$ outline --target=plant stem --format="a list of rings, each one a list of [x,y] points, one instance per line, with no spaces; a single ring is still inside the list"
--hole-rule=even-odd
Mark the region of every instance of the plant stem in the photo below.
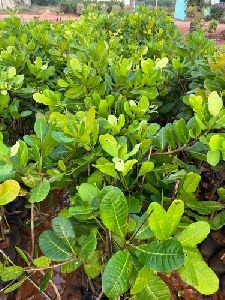
[[[30,252],[31,258],[33,258],[34,252],[35,239],[34,232],[34,205],[32,202],[31,207],[31,254]]]

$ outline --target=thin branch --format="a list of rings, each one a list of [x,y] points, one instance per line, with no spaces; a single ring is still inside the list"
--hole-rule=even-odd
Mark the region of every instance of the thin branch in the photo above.
[[[152,156],[161,155],[165,155],[169,154],[167,155],[177,153],[186,149],[187,147],[187,145],[182,146],[184,147],[180,147],[174,150],[172,150],[165,152],[155,152],[150,155]]]
[[[180,182],[180,180],[176,180],[173,194],[171,199],[174,200],[176,197]]]
[[[57,287],[55,283],[51,280],[49,282],[54,290],[57,298],[55,299],[59,300],[63,300],[61,298],[61,296]],[[45,275],[45,273],[41,270],[39,270],[42,275]]]
[[[99,295],[96,299],[97,300],[101,300],[101,299],[103,295],[103,291],[101,291]]]
[[[33,258],[34,252],[35,241],[34,230],[34,205],[32,202],[31,207],[31,254],[30,252],[31,258]]]
[[[33,279],[32,279],[28,276],[26,276],[26,279],[30,281],[33,285],[34,287],[38,289],[39,292],[43,294],[46,298],[48,300],[52,300],[54,299],[50,298],[48,294],[43,291],[40,290],[39,286],[35,283]],[[0,252],[3,256],[4,257],[14,266],[16,266],[12,260],[11,260],[9,256],[6,255],[2,249],[0,249]],[[33,275],[32,273],[31,275]]]
[[[53,265],[47,266],[49,267],[39,268],[35,268],[29,267],[24,269],[28,272],[31,271],[43,271],[49,269],[54,269],[60,267],[65,264],[69,263],[75,260],[76,258],[73,257],[73,258],[65,262]],[[27,251],[26,253],[28,254]]]
[[[88,278],[87,280],[89,285],[90,285],[91,290],[93,295],[97,294],[96,293],[96,291],[91,279]]]

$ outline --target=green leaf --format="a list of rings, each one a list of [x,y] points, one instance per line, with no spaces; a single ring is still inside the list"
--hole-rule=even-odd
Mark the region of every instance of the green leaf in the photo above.
[[[30,265],[29,259],[28,258],[25,254],[19,247],[15,246],[15,248],[17,252],[20,256],[27,264],[28,265]]]
[[[221,200],[225,201],[225,188],[224,188],[220,187],[222,188],[217,189],[217,194],[219,195],[220,199],[223,199]]]
[[[139,272],[134,285],[131,290],[131,294],[138,294],[136,299],[151,300],[170,300],[170,292],[168,287],[160,277],[156,275],[153,271],[146,267],[143,267]]]
[[[56,92],[54,92],[48,89],[45,89],[42,94],[40,93],[34,93],[33,98],[37,103],[40,103],[49,106],[53,108],[59,104],[60,102],[60,95]]]
[[[98,250],[96,251],[95,251],[88,261],[84,264],[84,269],[86,274],[89,278],[93,279],[97,277],[98,277],[101,272],[101,252],[102,251]]]
[[[118,157],[118,146],[117,142],[113,136],[109,134],[104,134],[106,135],[101,135],[99,138],[100,143],[102,147],[107,153],[113,157]]]
[[[160,166],[159,167],[154,169],[154,172],[159,173],[164,173],[162,174],[166,173],[177,172],[178,170],[178,165],[176,164],[164,164]]]
[[[130,253],[126,250],[122,250],[124,251],[119,251],[115,254],[112,257],[107,264],[102,277],[102,281],[103,291],[107,297],[111,298],[115,298],[121,295],[128,290],[129,286],[129,280],[131,269],[131,258]]]
[[[50,186],[49,182],[45,177],[35,188],[31,189],[30,195],[29,202],[34,203],[43,201],[48,195],[50,190]]]
[[[11,79],[16,76],[16,68],[11,66],[9,67],[8,67],[7,71],[8,79]]]
[[[115,165],[115,169],[118,171],[122,172],[124,169],[124,161],[121,159],[117,157],[114,157],[112,161],[113,161]]]
[[[212,91],[214,92],[211,92],[208,98],[208,109],[211,115],[215,117],[217,117],[219,114],[223,106],[223,101],[221,97],[220,97],[216,91]]]
[[[79,72],[82,71],[82,66],[79,60],[77,59],[79,58],[73,57],[69,62],[69,64],[75,74],[77,73],[75,72]]]
[[[211,150],[209,152],[208,150],[207,157],[207,161],[210,165],[215,166],[219,163],[220,159],[220,152],[219,150],[215,151]]]
[[[208,235],[210,232],[210,227],[208,223],[203,221],[198,221],[200,222],[196,222],[189,225],[179,234],[177,238],[183,246],[190,247],[194,247],[198,244],[202,242]]]
[[[15,173],[13,170],[13,166],[10,164],[3,164],[5,165],[1,165],[0,172],[0,182],[7,180],[8,180],[14,177]]]
[[[128,205],[125,197],[123,193],[119,188],[111,186],[110,189],[102,199],[100,206],[100,214],[103,224],[110,230],[114,233],[122,237],[124,237],[126,230],[128,214],[129,210],[128,209]]]
[[[44,291],[47,287],[47,286],[53,275],[53,271],[51,270],[49,271],[41,278],[39,286],[40,287],[40,291]]]
[[[22,267],[16,266],[11,266],[9,267],[4,267],[3,270],[1,270],[0,276],[3,282],[4,281],[8,281],[13,280],[17,278],[23,274],[23,272],[24,272]]]
[[[8,163],[12,163],[9,160],[10,154],[10,150],[1,140],[0,143],[0,160],[5,162]]]
[[[209,142],[209,146],[212,151],[214,151],[221,150],[222,146],[223,141],[224,143],[224,138],[220,135],[216,134],[212,136],[211,137]]]
[[[42,253],[50,259],[54,261],[65,261],[70,259],[73,255],[71,250],[67,244],[61,239],[51,230],[47,230],[40,235],[39,239],[39,243]]]
[[[155,271],[160,272],[166,272],[178,269],[183,264],[184,260],[183,248],[180,242],[172,239],[165,241],[161,242],[157,241],[154,241],[149,244],[142,245],[137,247],[135,253],[139,261],[144,265]]]
[[[41,256],[33,260],[33,264],[38,268],[46,268],[50,266],[51,261],[48,257],[44,256]]]
[[[162,151],[166,148],[168,144],[168,140],[166,134],[166,128],[164,127],[162,127],[158,132],[156,135],[155,140],[156,146]]]
[[[176,135],[179,142],[183,144],[187,144],[189,141],[189,134],[187,126],[185,121],[183,120],[185,119],[181,119],[177,121],[176,121],[174,125],[174,131]]]
[[[154,169],[154,163],[152,162],[147,161],[142,164],[138,174],[138,177],[142,176],[150,172]]]
[[[141,202],[141,201],[133,196],[128,196],[127,199],[127,201],[129,209],[129,213],[133,214],[136,213],[140,213],[142,207]]]
[[[17,162],[18,166],[25,167],[27,166],[28,160],[28,148],[25,142],[21,141],[18,141],[19,145],[18,151],[16,156],[17,160]]]
[[[54,231],[58,237],[66,240],[67,239],[74,239],[75,237],[75,235],[73,227],[71,221],[63,217],[59,216],[57,217],[55,217],[52,222],[52,227]]]
[[[52,138],[56,141],[62,143],[72,143],[77,140],[74,138],[69,137],[67,136],[62,132],[52,131],[51,134]]]
[[[155,65],[154,61],[149,58],[146,60],[141,60],[141,67],[144,73],[148,74],[152,74],[151,73],[153,70],[155,66]]]
[[[219,213],[211,220],[210,225],[211,229],[215,230],[219,230],[221,228],[225,225],[225,210]]]
[[[9,286],[8,288],[4,289],[4,294],[7,294],[12,292],[19,288],[23,283],[26,279],[26,277],[21,280]]]
[[[42,143],[47,133],[48,127],[46,120],[46,119],[42,114],[38,113],[36,116],[36,121],[34,125],[34,130],[37,136],[41,141]]]
[[[2,95],[0,92],[0,114],[6,107],[7,109],[10,99],[10,97],[8,93],[6,95]]]
[[[86,132],[89,133],[93,132],[94,128],[95,120],[95,109],[93,105],[86,114]]]
[[[217,201],[199,201],[194,198],[192,199],[187,199],[187,201],[185,201],[186,205],[192,209],[192,210],[196,211],[200,214],[207,215],[214,211],[223,209],[224,207],[222,204]]]
[[[97,241],[96,236],[97,232],[96,230],[92,230],[92,231],[88,236],[84,236],[81,243],[80,244],[81,248],[80,252],[80,256],[83,261],[85,261],[89,259],[95,250],[97,245]]]
[[[130,170],[132,170],[132,169],[135,163],[136,164],[138,161],[135,159],[131,159],[133,160],[127,160],[124,165],[124,169],[123,169],[122,173],[124,177],[127,175]]]
[[[16,198],[19,194],[20,190],[20,186],[18,182],[14,180],[8,180],[1,184],[0,185],[0,206],[5,205],[11,202],[16,199]]]
[[[184,205],[183,201],[179,200],[174,200],[167,212],[164,209],[161,205],[155,202],[151,203],[148,209],[148,214],[150,214],[148,221],[149,226],[157,238],[157,239],[162,240],[166,240],[173,235],[177,227],[184,212]]]
[[[147,213],[145,213],[140,217],[135,216],[135,220],[137,220],[137,224],[135,229],[134,231],[136,234],[134,238],[136,240],[146,240],[152,238],[154,236],[152,231],[150,229],[147,223],[148,217],[147,218]]]
[[[83,203],[87,203],[91,205],[93,199],[98,196],[99,192],[99,189],[95,186],[91,184],[87,183],[82,183],[78,188],[78,193],[80,197],[81,198]]]
[[[186,193],[194,193],[196,190],[198,186],[201,179],[201,176],[198,174],[191,172],[190,172],[186,174],[183,184],[182,188],[184,189]]]
[[[64,263],[61,265],[61,272],[64,273],[70,273],[75,271],[79,268],[80,268],[83,263],[79,258],[76,258],[71,261]]]
[[[213,271],[212,268],[211,270],[196,249],[192,250],[185,251],[185,255],[184,266],[180,268],[178,272],[181,277],[183,281],[192,286],[200,293],[205,295],[209,295],[213,294],[218,290],[219,286],[219,280],[216,275]],[[190,270],[191,265],[193,267],[190,272]]]
[[[104,158],[101,158],[97,160],[96,165],[92,165],[103,173],[112,177],[117,178],[118,178],[117,172],[116,172],[114,163],[109,162],[108,160]]]
[[[155,68],[157,69],[161,69],[165,68],[168,63],[168,61],[169,61],[167,57],[165,57],[161,59],[156,62]]]

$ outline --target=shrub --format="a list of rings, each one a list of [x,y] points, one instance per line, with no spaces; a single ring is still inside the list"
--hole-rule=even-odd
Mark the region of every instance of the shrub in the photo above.
[[[218,21],[213,19],[209,22],[208,28],[208,32],[210,33],[214,33],[216,30],[218,25]]]
[[[151,299],[153,291],[157,299],[170,300],[169,288],[158,275],[159,271],[167,275],[176,270],[184,281],[194,287],[200,293],[207,295],[216,293],[220,281],[201,256],[198,246],[208,235],[210,231],[220,229],[224,224],[224,204],[225,194],[224,183],[221,179],[225,156],[224,55],[201,31],[189,34],[183,38],[171,19],[160,9],[150,10],[139,6],[135,14],[124,12],[104,14],[94,9],[78,20],[55,23],[33,21],[23,23],[15,17],[0,22],[1,33],[5,39],[1,39],[0,106],[0,204],[5,214],[9,211],[8,206],[18,197],[22,198],[35,217],[25,223],[38,226],[42,220],[41,208],[50,206],[51,212],[45,218],[58,214],[52,221],[52,228],[40,234],[39,243],[43,256],[27,258],[25,252],[19,251],[24,268],[0,262],[0,275],[7,292],[16,288],[33,272],[43,270],[43,286],[53,275],[50,271],[57,264],[63,272],[70,272],[83,268],[87,276],[92,279],[102,276],[102,290],[108,298],[114,299],[124,295],[138,299]],[[35,255],[40,253],[38,248]]]
[[[85,8],[85,7],[84,3],[77,3],[76,8],[76,13],[79,15],[81,15]]]
[[[187,0],[186,3],[187,3],[187,7],[192,6],[192,7],[196,7],[200,9],[206,6],[207,5],[205,0]]]
[[[187,17],[189,18],[193,18],[192,19],[199,15],[199,13],[200,13],[198,8],[195,6],[189,6],[187,9],[186,14],[187,12]]]
[[[60,2],[60,0],[32,0],[31,3],[34,4],[41,6],[56,5],[58,5]]]
[[[218,21],[222,20],[222,19],[225,15],[225,6],[221,4],[214,4],[216,5],[212,5],[210,9],[210,15],[211,19],[214,19]]]
[[[61,0],[60,5],[60,11],[66,13],[71,13],[75,12],[75,8],[76,8],[77,1],[73,0]]]
[[[121,6],[116,4],[115,3],[112,7],[112,12],[117,12],[121,11]]]
[[[109,8],[107,4],[105,3],[101,3],[100,6],[101,11],[105,13],[107,13],[109,10]]]
[[[195,17],[192,21],[190,25],[190,32],[195,31],[197,31],[203,29],[204,27],[203,19],[201,17],[197,16],[198,17]]]

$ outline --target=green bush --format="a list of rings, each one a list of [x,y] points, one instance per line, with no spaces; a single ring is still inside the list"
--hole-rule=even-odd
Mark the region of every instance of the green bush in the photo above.
[[[61,0],[32,0],[31,3],[37,5],[41,6],[45,6],[52,5],[52,6],[57,5],[59,4]]]
[[[60,3],[60,11],[66,13],[71,13],[75,12],[77,3],[78,3],[78,0],[61,0]]]
[[[201,15],[201,13],[198,7],[194,6],[189,6],[186,11],[187,15],[188,18],[192,18],[192,19],[200,15]]]
[[[208,27],[208,31],[209,33],[213,33],[217,30],[218,22],[218,21],[213,19],[211,20],[210,21]]]
[[[224,53],[210,40],[206,39],[203,32],[194,32],[183,37],[171,19],[161,8],[152,10],[141,5],[134,14],[123,11],[104,14],[94,8],[76,21],[57,22],[53,24],[47,21],[22,22],[15,17],[0,21],[1,34],[5,38],[0,40],[0,205],[5,214],[15,199],[22,197],[35,217],[25,223],[34,226],[42,213],[41,201],[48,208],[48,200],[53,217],[52,228],[41,233],[35,254],[28,258],[22,249],[16,249],[23,260],[20,266],[13,265],[2,249],[4,262],[0,263],[0,275],[5,293],[17,289],[32,272],[43,270],[43,286],[54,274],[49,270],[56,266],[64,273],[83,269],[89,279],[96,279],[103,284],[101,290],[109,298],[114,299],[124,295],[130,298],[151,299],[153,292],[156,299],[170,300],[170,289],[158,273],[166,275],[176,271],[183,281],[204,295],[212,295],[219,289],[219,279],[203,258],[198,246],[206,238],[211,230],[218,230],[224,226],[224,208],[225,194],[224,183],[221,179],[225,158]]]

